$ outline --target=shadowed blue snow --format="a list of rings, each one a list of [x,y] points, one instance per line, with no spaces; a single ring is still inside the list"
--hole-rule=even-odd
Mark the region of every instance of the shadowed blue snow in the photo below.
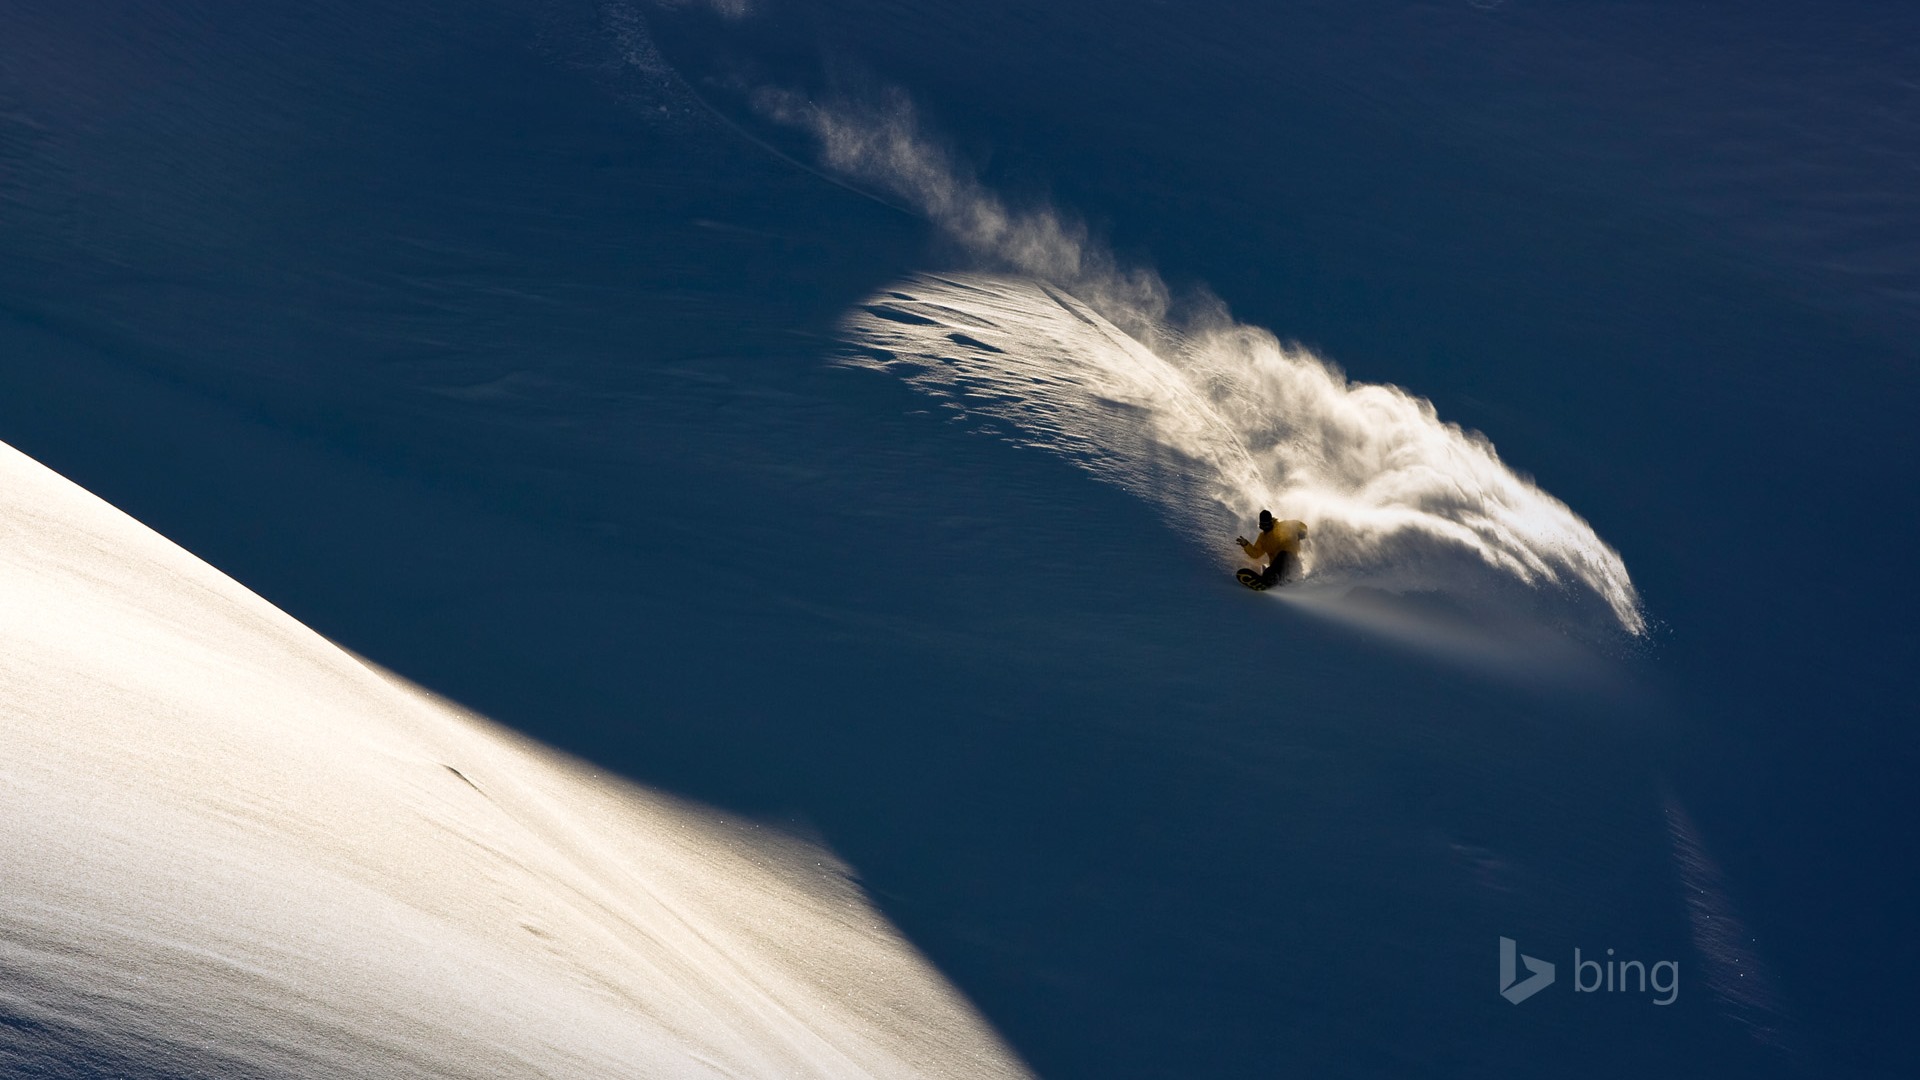
[[[1912,1075],[1914,850],[1916,429],[1915,9],[1907,3],[1644,4],[853,0],[577,4],[559,0],[112,4],[0,2],[0,438],[137,518],[325,638],[669,804],[815,838],[849,869],[835,894],[877,921],[845,930],[925,958],[954,1009],[1045,1077]],[[1,925],[0,1047],[52,1047],[23,1076],[128,1076],[118,1052],[160,1030],[241,1033],[137,1060],[150,1076],[298,1074],[228,1021],[258,1006],[247,940],[205,936],[203,993],[139,993],[150,956],[87,933],[127,909],[189,925],[207,914],[141,882],[249,881],[234,928],[271,923],[274,897],[298,898],[303,924],[254,945],[372,941],[359,899],[315,885],[297,850],[256,851],[196,876],[204,835],[135,813],[119,848],[79,845],[89,878],[67,883],[37,836],[137,798],[84,768],[89,746],[124,755],[104,711],[81,712],[98,741],[62,743],[62,707],[38,696],[15,714],[44,769],[12,788],[37,884],[74,902]],[[593,977],[502,1002],[461,972],[543,969],[532,934],[488,923],[470,949],[355,986],[339,1009],[274,1002],[343,1061],[378,1059],[397,1017],[434,1019],[419,1062],[491,1045],[590,1063],[609,1047],[678,1046],[591,989],[653,985],[611,952],[577,952]],[[1680,962],[1682,995],[1670,1008],[1555,985],[1516,1007],[1493,988],[1498,937],[1563,965],[1574,949]],[[315,772],[288,771],[281,820],[332,820],[306,785],[328,776],[400,816],[472,790],[449,774],[386,790],[423,752],[371,764],[300,726]],[[1224,572],[1258,505],[1293,501],[1321,520],[1306,587],[1254,597]],[[714,967],[679,996],[750,1022],[679,1028],[734,1072],[777,1070],[786,1024]],[[586,876],[611,885],[583,927],[639,904],[620,857],[555,858],[560,830],[516,841],[515,896],[553,898]],[[379,891],[436,911],[493,911],[458,876],[404,874]],[[809,116],[856,136],[899,132],[924,173],[873,170]],[[26,686],[42,686],[65,630],[10,611]],[[719,940],[767,942],[765,912],[694,906]],[[114,635],[90,636],[79,668],[113,680],[144,670]],[[384,825],[335,827],[325,859],[383,852]],[[314,986],[342,953],[290,948],[275,973]],[[112,1025],[34,1026],[52,1001],[97,1007]],[[754,879],[791,898],[819,880],[803,867]],[[93,968],[19,946],[65,939],[92,950]],[[806,946],[774,958],[803,968],[842,953]]]

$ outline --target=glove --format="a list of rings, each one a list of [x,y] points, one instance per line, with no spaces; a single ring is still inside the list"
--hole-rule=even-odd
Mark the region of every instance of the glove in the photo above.
[[[1243,547],[1248,546],[1250,542],[1242,536],[1236,536],[1235,542]]]

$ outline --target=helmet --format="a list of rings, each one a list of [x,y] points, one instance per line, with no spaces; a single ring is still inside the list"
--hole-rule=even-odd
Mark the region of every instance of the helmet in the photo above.
[[[1270,510],[1262,509],[1259,513],[1259,527],[1263,532],[1271,528],[1274,522],[1273,516]]]

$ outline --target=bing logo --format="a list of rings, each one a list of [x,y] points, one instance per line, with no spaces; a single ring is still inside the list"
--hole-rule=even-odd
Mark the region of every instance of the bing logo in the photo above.
[[[1617,992],[1658,993],[1666,996],[1652,999],[1655,1005],[1671,1005],[1677,998],[1679,987],[1679,967],[1677,961],[1663,960],[1649,965],[1637,960],[1613,960],[1614,949],[1606,949],[1607,960],[1583,959],[1580,948],[1575,948],[1573,956],[1573,988],[1576,993]],[[1553,963],[1519,953],[1515,939],[1502,936],[1499,941],[1499,993],[1509,1002],[1517,1005],[1555,983],[1556,969]],[[1519,969],[1523,965],[1528,973],[1527,979],[1519,980]]]
[[[1555,982],[1555,966],[1551,963],[1518,953],[1516,940],[1504,936],[1499,938],[1500,972],[1500,994],[1510,1002],[1516,1005]],[[1526,980],[1516,983],[1517,971],[1516,957],[1523,962],[1530,974]]]

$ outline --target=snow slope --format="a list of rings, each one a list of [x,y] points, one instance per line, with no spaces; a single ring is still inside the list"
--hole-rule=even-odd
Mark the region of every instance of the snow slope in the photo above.
[[[1630,160],[1602,161],[1584,118],[1604,120],[1640,161],[1758,131],[1740,155],[1793,161],[1802,117],[1866,115],[1859,107],[1751,112],[1745,133],[1706,123],[1639,145],[1640,117],[1483,72],[1565,68],[1511,20],[1531,19],[1594,60],[1581,70],[1677,119],[1672,83],[1615,79],[1714,40],[1715,62],[1662,71],[1711,92],[1780,26],[1765,10],[1691,14],[1701,35],[1548,6],[1404,5],[1054,5],[838,0],[807,5],[589,4],[544,0],[149,5],[124,17],[32,0],[7,8],[0,118],[0,433],[339,643],[611,773],[753,818],[805,819],[858,874],[863,891],[1036,1069],[1051,1077],[1514,1075],[1909,1075],[1910,925],[1913,794],[1911,576],[1901,571],[1913,480],[1911,340],[1882,351],[1701,237],[1734,235],[1650,195]],[[1657,625],[1628,675],[1512,691],[1508,675],[1542,665],[1481,619],[1329,596],[1250,597],[1217,564],[1248,520],[1191,522],[1077,467],[1161,463],[1153,436],[1122,443],[1086,386],[1132,355],[1036,291],[1040,280],[1131,338],[1159,283],[1205,283],[1250,322],[1436,409],[1401,432],[1478,428],[1619,552]],[[929,274],[973,282],[1016,272],[1003,329],[1091,336],[1005,418],[957,380],[974,423],[946,423],[919,389],[961,369],[900,378],[844,366],[847,322]],[[181,994],[79,1029],[90,981],[59,950],[7,968],[0,1020],[71,1074],[120,1077],[196,1070]],[[1566,963],[1574,946],[1681,959],[1686,990],[1674,1009],[1546,995],[1516,1009],[1494,991],[1496,936]],[[867,77],[899,86],[928,124],[779,125],[725,90],[860,91]],[[209,978],[303,1032],[425,1030],[396,1010],[361,1009],[358,1023]],[[1910,215],[1873,197],[1798,252],[1864,254]],[[417,777],[449,799],[506,795],[471,752],[420,753]],[[363,979],[422,1016],[471,1015],[430,972]],[[1819,192],[1771,167],[1742,177],[1724,191],[1766,209]],[[994,384],[996,354],[960,352],[950,333],[879,320]],[[1816,537],[1787,589],[1754,587],[1782,570],[1778,514]],[[536,1008],[511,1001],[528,1019],[434,1047],[541,1038]],[[1756,957],[1778,976],[1779,1001],[1727,995]],[[1482,584],[1508,573],[1455,544],[1451,581]],[[1753,1036],[1791,1010],[1800,1063]],[[1862,161],[1889,147],[1823,124],[1817,136]],[[1468,665],[1413,662],[1382,635]],[[1078,458],[1056,433],[1102,437]],[[1864,193],[1897,188],[1875,165]]]
[[[974,1013],[868,905],[830,854],[614,780],[513,736],[360,662],[218,572],[10,447],[0,447],[0,866],[0,1073],[159,1076],[1012,1076],[1024,1071]]]

